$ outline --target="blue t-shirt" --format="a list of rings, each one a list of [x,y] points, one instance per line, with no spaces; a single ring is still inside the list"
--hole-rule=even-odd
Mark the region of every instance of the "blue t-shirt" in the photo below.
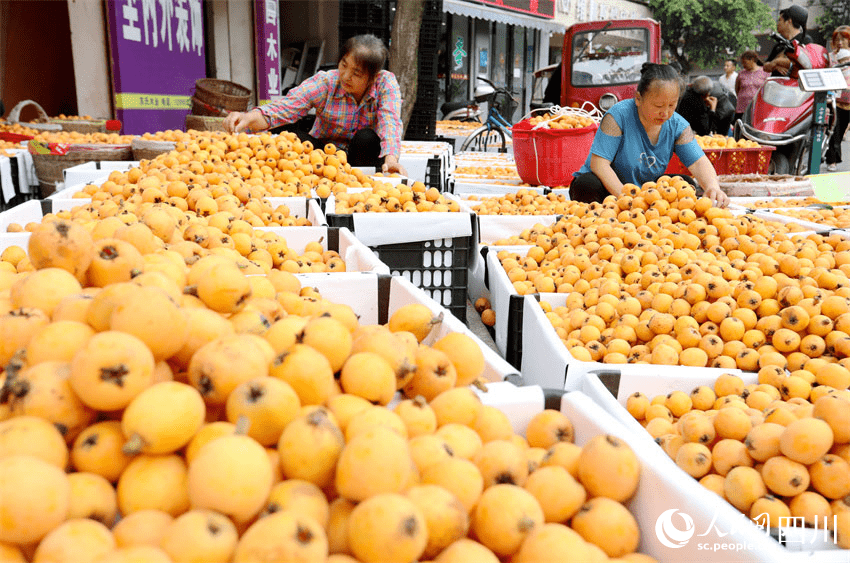
[[[589,155],[581,169],[573,175],[577,176],[589,172],[591,155],[595,154],[611,162],[612,168],[622,183],[632,183],[640,186],[645,182],[654,181],[664,174],[674,151],[684,165],[689,167],[704,154],[695,139],[686,144],[676,146],[676,141],[689,125],[683,117],[676,113],[663,124],[656,145],[651,143],[638,115],[637,107],[633,98],[616,103],[606,114],[614,118],[621,131],[621,136],[613,137],[598,130],[594,138]]]

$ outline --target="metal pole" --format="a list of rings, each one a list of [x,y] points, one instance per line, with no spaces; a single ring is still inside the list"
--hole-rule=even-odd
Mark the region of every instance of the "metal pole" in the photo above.
[[[812,134],[810,138],[809,153],[808,174],[815,174],[819,172],[821,163],[823,141],[825,137],[827,125],[826,112],[826,105],[827,91],[816,91],[814,94],[814,106],[812,126]]]

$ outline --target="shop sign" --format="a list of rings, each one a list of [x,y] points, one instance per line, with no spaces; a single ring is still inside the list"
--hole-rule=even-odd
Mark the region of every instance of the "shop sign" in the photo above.
[[[255,50],[257,57],[257,94],[259,105],[281,98],[281,75],[279,19],[278,0],[255,0]]]
[[[478,0],[483,3],[505,9],[547,18],[554,18],[555,14],[555,0]]]
[[[150,131],[184,128],[185,118],[191,108],[191,97],[196,79],[206,77],[206,67],[202,0],[107,0],[107,10],[112,76],[116,115],[123,125],[123,132],[127,134],[139,134]]]

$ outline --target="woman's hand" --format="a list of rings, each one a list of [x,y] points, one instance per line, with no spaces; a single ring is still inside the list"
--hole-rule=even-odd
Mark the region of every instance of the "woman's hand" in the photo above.
[[[403,176],[407,176],[407,172],[405,168],[400,164],[395,156],[390,155],[386,155],[381,171],[384,173],[397,173]]]
[[[226,131],[231,133],[250,132],[264,130],[269,128],[269,124],[262,112],[258,108],[247,112],[230,112],[224,121],[224,127]]]
[[[715,186],[704,189],[704,196],[710,198],[714,206],[719,207],[727,207],[729,203],[729,199],[728,195],[716,186]]]

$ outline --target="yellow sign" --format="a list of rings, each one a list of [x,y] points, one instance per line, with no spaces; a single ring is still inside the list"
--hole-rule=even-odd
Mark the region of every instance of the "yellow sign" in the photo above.
[[[153,94],[127,93],[115,94],[115,103],[116,109],[131,110],[184,110],[191,109],[191,100],[189,96]]]

